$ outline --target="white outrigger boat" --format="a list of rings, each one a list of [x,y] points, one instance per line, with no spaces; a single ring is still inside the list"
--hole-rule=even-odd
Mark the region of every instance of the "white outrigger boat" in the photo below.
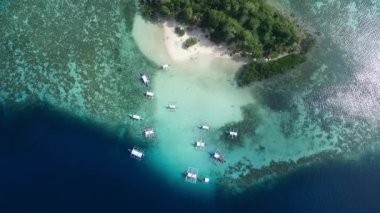
[[[150,81],[146,74],[141,73],[141,81],[146,85],[148,85]]]
[[[227,133],[230,138],[233,139],[237,138],[238,134],[237,130],[235,129],[230,129]]]
[[[196,139],[194,146],[199,149],[200,149],[204,148],[206,144],[202,139],[198,139],[197,141]]]
[[[219,152],[217,151],[213,153],[212,157],[215,161],[220,163],[224,163],[226,162],[224,158],[224,156]]]
[[[154,97],[154,92],[150,91],[147,91],[143,94],[149,99]]]
[[[131,119],[136,120],[143,120],[143,119],[140,115],[134,114],[130,114],[128,115]]]
[[[155,135],[154,129],[152,128],[145,128],[144,131],[144,136],[147,138],[153,138]]]
[[[175,104],[169,104],[165,107],[168,109],[172,111],[175,111],[177,108]]]
[[[189,167],[186,173],[185,180],[187,182],[192,183],[196,183],[198,178],[198,169],[190,167]]]
[[[208,177],[206,177],[202,179],[204,183],[209,183],[210,182],[210,178]]]
[[[138,160],[141,160],[143,158],[144,154],[142,150],[136,147],[133,147],[133,149],[129,149],[130,153],[130,156]]]
[[[203,124],[198,127],[202,130],[206,130],[206,131],[210,130],[210,126],[206,124]]]
[[[163,70],[168,70],[170,66],[170,64],[163,64],[163,66],[162,64],[160,68]]]

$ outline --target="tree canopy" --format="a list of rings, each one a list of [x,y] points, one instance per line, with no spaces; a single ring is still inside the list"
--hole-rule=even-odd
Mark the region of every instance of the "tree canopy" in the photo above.
[[[229,45],[232,51],[259,58],[267,57],[276,59],[263,62],[257,62],[253,61],[243,66],[237,74],[236,78],[238,85],[243,86],[248,85],[254,81],[259,81],[287,71],[302,63],[306,60],[305,54],[314,46],[315,41],[309,34],[305,37],[300,35],[300,33],[292,22],[262,0],[140,0],[141,11],[145,18],[153,19],[157,16],[162,16],[169,19],[173,19],[190,26],[196,26],[205,30],[209,35],[211,40],[217,44],[223,42]],[[276,58],[280,55],[284,56],[280,58]]]
[[[173,18],[184,24],[198,26],[206,30],[210,34],[210,38],[213,42],[218,43],[225,42],[231,46],[235,52],[246,52],[256,57],[271,56],[290,51],[299,40],[299,34],[291,22],[280,14],[273,8],[266,4],[261,0],[140,0],[143,15],[148,18],[154,18],[157,14],[169,18]]]

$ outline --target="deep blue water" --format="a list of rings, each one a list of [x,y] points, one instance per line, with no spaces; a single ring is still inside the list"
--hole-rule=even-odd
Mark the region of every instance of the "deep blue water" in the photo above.
[[[144,212],[158,211],[163,212],[224,212],[374,212],[380,212],[380,156],[368,156],[357,162],[346,163],[332,162],[299,171],[264,188],[251,191],[239,196],[223,197],[217,196],[212,200],[203,201],[173,187],[155,174],[144,161],[140,162],[130,159],[127,150],[133,143],[129,140],[121,141],[95,124],[86,124],[68,116],[42,107],[5,117],[0,113],[0,212],[130,212],[138,210]]]

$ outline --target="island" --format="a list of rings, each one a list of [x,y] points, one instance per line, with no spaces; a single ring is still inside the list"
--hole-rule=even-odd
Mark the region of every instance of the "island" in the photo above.
[[[156,20],[160,18],[169,19],[173,19],[182,24],[186,25],[188,30],[197,27],[202,29],[210,40],[216,44],[225,44],[227,45],[231,55],[242,57],[247,59],[247,63],[236,73],[236,79],[239,86],[245,86],[255,81],[259,81],[287,71],[292,69],[306,60],[305,55],[314,44],[314,40],[311,35],[303,32],[296,28],[295,24],[291,22],[289,18],[285,16],[275,9],[261,0],[222,0],[218,1],[202,0],[182,0],[162,1],[140,0],[140,7],[143,17],[149,20]],[[186,48],[197,42],[196,40],[189,40],[182,46]],[[176,28],[176,31],[179,36],[184,33],[182,28]]]

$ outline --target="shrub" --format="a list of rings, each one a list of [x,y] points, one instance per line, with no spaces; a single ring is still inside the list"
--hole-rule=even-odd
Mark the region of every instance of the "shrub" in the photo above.
[[[185,30],[184,29],[179,27],[175,27],[175,33],[180,37],[181,37],[185,34]]]
[[[187,49],[188,48],[196,44],[198,41],[196,38],[192,37],[191,37],[187,39],[186,39],[184,43],[183,44],[183,48]]]
[[[244,86],[248,85],[253,82],[262,80],[267,79],[275,75],[283,73],[294,68],[298,65],[304,62],[306,59],[305,55],[301,54],[292,54],[281,58],[277,60],[266,62],[252,62],[243,66],[236,76],[237,82],[239,86]]]

